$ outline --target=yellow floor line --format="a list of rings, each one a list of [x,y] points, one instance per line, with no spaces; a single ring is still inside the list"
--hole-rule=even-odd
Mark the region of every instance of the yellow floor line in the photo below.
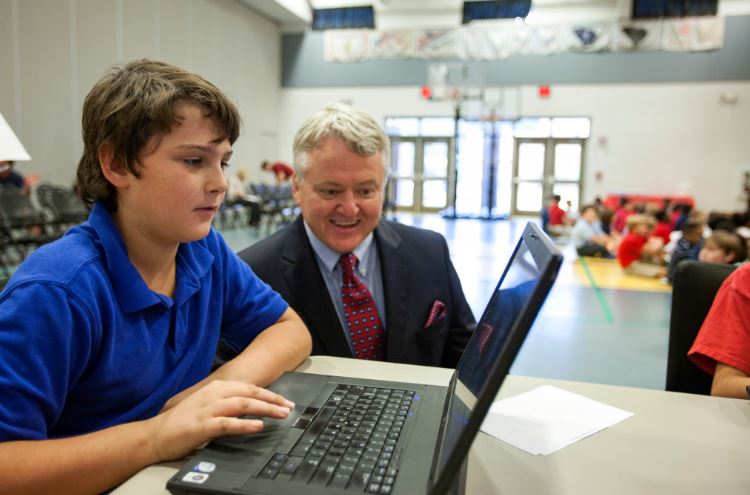
[[[581,286],[592,287],[592,282],[595,288],[667,293],[671,291],[671,286],[662,283],[660,279],[641,277],[626,274],[616,260],[586,257],[585,262],[589,272],[588,275],[578,258],[572,265],[572,271],[575,279]]]

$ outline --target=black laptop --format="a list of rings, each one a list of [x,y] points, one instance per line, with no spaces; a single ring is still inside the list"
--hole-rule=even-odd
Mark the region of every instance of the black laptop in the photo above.
[[[327,494],[370,493],[380,494],[461,493],[464,488],[463,474],[470,447],[558,273],[563,257],[546,235],[534,224],[528,223],[525,228],[450,382],[448,387],[365,379],[352,379],[304,373],[286,373],[270,388],[297,404],[285,420],[264,420],[264,431],[256,434],[220,437],[197,452],[166,485],[173,494]]]

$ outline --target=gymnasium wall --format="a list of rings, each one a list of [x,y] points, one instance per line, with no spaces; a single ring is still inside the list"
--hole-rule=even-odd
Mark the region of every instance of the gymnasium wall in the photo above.
[[[162,60],[196,72],[221,88],[238,105],[244,120],[243,132],[235,146],[234,167],[247,167],[253,178],[261,177],[260,159],[274,156],[279,146],[277,139],[280,92],[280,32],[277,26],[234,0],[0,0],[0,99],[0,110],[33,158],[32,162],[19,162],[16,167],[23,173],[39,172],[45,180],[63,184],[72,184],[82,149],[80,117],[83,101],[90,88],[112,64],[144,57]]]
[[[592,118],[592,136],[586,149],[583,200],[610,193],[687,194],[695,196],[701,208],[735,210],[746,206],[741,187],[742,174],[750,169],[750,141],[746,137],[750,116],[750,15],[727,16],[724,48],[709,52],[687,53],[664,52],[575,54],[517,57],[502,61],[469,63],[484,70],[488,87],[502,87],[506,93],[506,114],[513,116],[584,116]],[[278,155],[290,161],[293,132],[303,119],[330,101],[346,101],[365,108],[381,119],[390,116],[454,115],[450,103],[425,101],[419,97],[419,88],[426,83],[427,60],[379,60],[350,64],[324,62],[321,33],[284,34],[283,85]],[[551,97],[540,98],[537,92],[538,84],[551,84]]]

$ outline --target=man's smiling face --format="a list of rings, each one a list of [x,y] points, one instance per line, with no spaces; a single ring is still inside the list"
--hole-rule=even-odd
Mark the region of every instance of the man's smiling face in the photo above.
[[[302,212],[303,217],[314,233],[326,246],[339,253],[351,252],[375,229],[381,217],[384,195],[385,169],[382,153],[378,152],[370,156],[361,156],[348,149],[344,141],[336,136],[329,136],[322,140],[320,146],[308,153],[307,166],[302,177],[295,175],[293,183],[293,195]]]

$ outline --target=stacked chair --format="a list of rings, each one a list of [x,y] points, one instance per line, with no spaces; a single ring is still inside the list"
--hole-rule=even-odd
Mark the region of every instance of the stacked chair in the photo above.
[[[293,197],[291,184],[285,184],[278,186],[260,183],[250,185],[253,194],[261,198],[263,207],[262,212],[262,220],[270,231],[278,226],[292,221],[297,216],[297,209]]]
[[[31,197],[25,195],[22,189],[11,186],[0,186],[0,289],[11,275],[14,266],[20,263],[35,249],[62,236],[67,229],[86,220],[90,211],[72,189],[47,183],[41,183],[33,188]]]
[[[57,231],[63,232],[73,225],[76,225],[84,221],[88,218],[89,211],[83,202],[72,189],[61,186],[48,183],[42,183],[34,188],[34,193],[38,203],[48,216],[50,223],[54,226]]]
[[[3,252],[0,252],[0,257],[5,257],[15,255],[15,261],[20,262],[35,248],[61,237],[61,232],[56,231],[40,209],[33,204],[30,198],[24,194],[22,189],[11,186],[0,187],[0,234]],[[7,270],[8,263],[7,259],[3,263]]]

